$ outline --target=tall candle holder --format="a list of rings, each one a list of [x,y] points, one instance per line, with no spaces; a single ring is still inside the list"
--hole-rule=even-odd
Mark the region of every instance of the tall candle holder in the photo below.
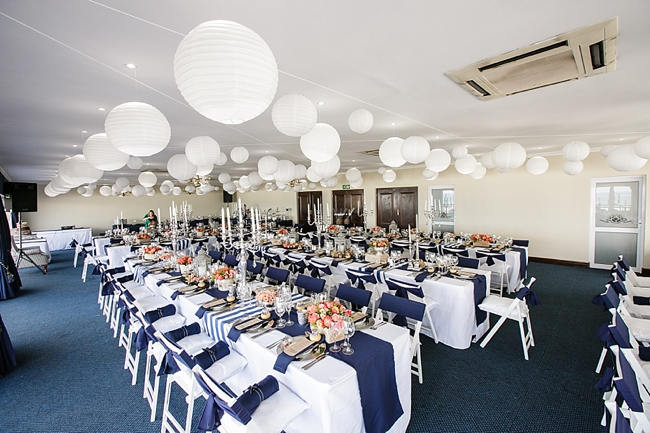
[[[251,299],[251,292],[246,280],[247,266],[247,252],[244,237],[244,229],[245,223],[241,208],[241,198],[238,201],[238,213],[239,243],[240,250],[238,266],[237,296],[240,300]]]

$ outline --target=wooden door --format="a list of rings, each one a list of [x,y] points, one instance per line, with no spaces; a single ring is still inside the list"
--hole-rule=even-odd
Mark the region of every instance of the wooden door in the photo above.
[[[377,225],[386,228],[390,225],[391,221],[395,221],[400,228],[415,227],[418,208],[418,191],[417,187],[405,187],[401,188],[377,188]]]
[[[314,216],[314,207],[319,201],[321,206],[323,206],[322,195],[322,191],[308,191],[297,193],[298,222],[298,224],[307,224],[307,209],[309,209],[310,219],[313,224]]]
[[[353,190],[336,190],[332,192],[333,208],[334,215],[332,223],[337,224],[351,226],[363,226],[363,219],[364,189],[355,189]],[[343,217],[344,213],[349,216]],[[347,218],[348,222],[344,223]]]

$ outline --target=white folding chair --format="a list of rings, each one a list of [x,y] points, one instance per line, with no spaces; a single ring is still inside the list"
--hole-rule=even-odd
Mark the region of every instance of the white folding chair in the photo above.
[[[436,301],[426,296],[422,290],[419,284],[413,284],[391,278],[386,278],[385,282],[388,290],[394,291],[401,290],[406,293],[408,299],[414,301],[422,303],[425,305],[425,311],[424,315],[427,320],[423,321],[422,328],[429,331],[436,344],[438,343],[438,338],[431,311],[441,305]],[[424,323],[424,322],[428,322],[428,326]]]
[[[94,238],[93,241],[94,248],[93,249],[93,254],[88,254],[84,260],[84,266],[82,272],[82,281],[85,282],[87,277],[87,271],[89,265],[94,265],[96,266],[101,263],[108,263],[108,257],[105,250],[105,246],[110,245],[110,238]]]
[[[527,286],[522,286],[519,291],[516,298],[512,299],[496,296],[488,296],[479,304],[479,308],[486,312],[500,316],[501,317],[480,344],[483,349],[486,346],[507,319],[510,319],[518,322],[520,330],[521,341],[525,360],[529,359],[528,352],[529,348],[535,346],[530,317],[529,308],[524,297],[531,293],[530,288],[536,280],[532,277]]]
[[[490,292],[498,292],[499,296],[503,296],[503,289],[509,287],[509,271],[510,269],[505,259],[505,254],[497,254],[477,253],[476,256],[481,262],[480,269],[490,271],[491,275],[490,281],[497,284],[489,288]]]

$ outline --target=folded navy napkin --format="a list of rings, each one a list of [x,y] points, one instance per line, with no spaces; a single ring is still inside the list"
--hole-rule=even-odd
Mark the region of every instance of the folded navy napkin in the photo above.
[[[193,323],[182,327],[165,333],[165,337],[174,342],[177,342],[182,339],[188,336],[200,333],[201,329],[199,323]]]
[[[430,274],[426,271],[424,271],[420,273],[415,277],[415,281],[417,282],[421,282],[425,280],[424,279]]]
[[[241,330],[237,330],[235,326],[231,326],[231,328],[229,332],[227,337],[231,340],[235,342],[238,341],[239,337],[241,336],[242,332],[244,332],[249,328],[245,328]],[[252,327],[256,326],[263,322],[259,322],[259,323],[249,326]]]
[[[172,315],[176,313],[176,307],[172,304],[168,304],[168,305],[149,311],[144,314],[144,318],[148,323],[152,323],[161,318]]]
[[[223,299],[228,296],[228,292],[224,291],[221,291],[216,288],[211,288],[204,292],[215,298],[219,299]],[[200,306],[195,314],[197,318],[203,318],[203,317],[207,311],[206,307]]]
[[[220,341],[211,347],[203,349],[203,351],[198,354],[194,356],[194,360],[201,368],[206,369],[213,365],[217,361],[221,359],[230,354],[230,350],[227,343]]]

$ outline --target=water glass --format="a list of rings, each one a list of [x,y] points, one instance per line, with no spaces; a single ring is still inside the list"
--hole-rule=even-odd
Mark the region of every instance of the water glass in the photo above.
[[[345,317],[343,324],[343,330],[346,342],[341,346],[343,347],[342,352],[345,355],[351,355],[355,352],[349,341],[352,336],[354,335],[355,331],[355,322],[349,317]]]
[[[275,300],[275,311],[278,316],[279,316],[279,320],[276,326],[276,328],[280,329],[285,327],[286,326],[286,322],[283,316],[286,311],[286,303],[282,300],[281,296],[277,296]]]

